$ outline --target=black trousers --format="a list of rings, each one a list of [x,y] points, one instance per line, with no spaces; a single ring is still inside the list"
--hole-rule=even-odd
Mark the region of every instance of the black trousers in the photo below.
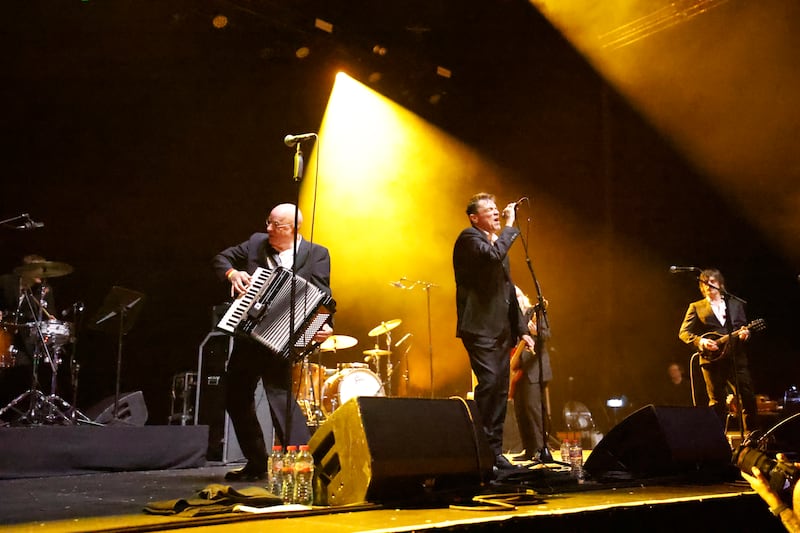
[[[741,402],[744,430],[751,431],[758,428],[757,409],[757,404],[751,378],[748,367],[747,357],[741,353],[732,358],[721,359],[714,362],[701,364],[701,368],[710,404],[724,424],[728,412],[726,401],[728,387],[738,392]]]
[[[464,333],[462,337],[462,341],[468,354],[472,370],[476,376],[477,382],[474,392],[474,398],[490,448],[496,456],[502,454],[503,434],[503,427],[506,415],[509,385],[511,340],[509,335],[495,338],[472,335]]]
[[[225,382],[225,393],[226,409],[230,417],[242,451],[247,461],[248,468],[256,470],[265,470],[267,465],[268,449],[256,412],[254,395],[259,379],[261,379],[269,402],[271,416],[277,437],[283,445],[295,445],[306,444],[310,438],[310,434],[305,417],[291,393],[291,362],[275,355],[255,341],[237,338],[226,369]],[[291,431],[287,432],[286,409],[287,399],[290,399]]]

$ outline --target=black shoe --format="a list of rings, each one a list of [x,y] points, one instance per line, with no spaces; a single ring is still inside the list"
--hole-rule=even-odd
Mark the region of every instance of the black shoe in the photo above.
[[[503,454],[498,454],[495,458],[494,466],[499,470],[512,470],[517,469],[520,467],[513,465]]]
[[[267,478],[267,474],[265,470],[263,471],[251,468],[245,467],[227,472],[224,477],[226,481],[240,482],[243,481],[250,482],[264,480]]]
[[[523,452],[519,454],[511,457],[511,461],[514,462],[528,462],[534,460],[534,457],[530,455],[526,452]]]

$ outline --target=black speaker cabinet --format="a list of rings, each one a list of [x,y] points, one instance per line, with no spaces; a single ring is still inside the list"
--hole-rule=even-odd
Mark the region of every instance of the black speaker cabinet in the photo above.
[[[198,356],[197,385],[194,414],[196,424],[209,425],[209,445],[207,455],[209,460],[227,463],[237,463],[245,461],[229,417],[225,411],[224,388],[224,376],[228,359],[233,348],[233,340],[231,336],[218,332],[210,332],[200,345]],[[271,448],[274,437],[273,425],[266,394],[260,380],[254,395],[257,416],[263,430],[268,448]],[[216,306],[214,312],[224,311],[227,307]]]
[[[226,417],[224,407],[224,377],[226,365],[233,344],[232,337],[223,333],[211,331],[200,344],[198,352],[198,359],[196,396],[194,413],[195,419],[194,424],[209,426],[209,443],[207,456],[209,460],[218,461],[223,459],[226,436]]]
[[[99,424],[109,425],[114,424],[121,424],[133,426],[144,426],[148,417],[148,411],[141,391],[120,393],[118,402],[115,395],[109,396],[93,406],[85,412],[86,416],[95,422]],[[115,414],[115,403],[117,408]]]
[[[314,434],[309,444],[316,464],[315,503],[331,506],[365,502],[415,505],[445,501],[454,501],[475,495],[481,485],[489,480],[493,464],[493,457],[477,418],[474,402],[454,399],[389,398],[383,397],[355,397],[339,407]]]
[[[731,476],[732,451],[724,433],[723,424],[710,407],[673,407],[648,405],[636,411],[612,428],[591,453],[583,467],[594,479],[634,479],[681,476],[707,479]]]

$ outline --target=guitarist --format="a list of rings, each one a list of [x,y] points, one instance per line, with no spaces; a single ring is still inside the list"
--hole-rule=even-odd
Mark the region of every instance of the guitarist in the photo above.
[[[513,457],[513,461],[529,461],[539,459],[535,455],[546,446],[543,431],[547,413],[543,413],[542,390],[547,388],[547,384],[553,377],[547,345],[551,334],[547,321],[542,321],[541,327],[537,322],[537,311],[528,298],[520,288],[516,286],[516,297],[535,345],[532,351],[526,344],[522,350],[513,350],[517,357],[512,357],[509,396],[513,400],[514,412],[524,450],[521,454]],[[547,309],[547,300],[543,301]]]
[[[757,408],[744,343],[750,338],[750,332],[746,327],[747,321],[743,304],[739,300],[724,298],[719,289],[725,290],[724,278],[718,269],[705,269],[700,274],[698,280],[703,299],[693,302],[689,306],[679,332],[679,338],[688,344],[694,345],[700,353],[700,364],[710,404],[724,424],[727,409],[726,405],[727,387],[737,389],[743,408],[743,429],[749,432],[757,428]],[[709,333],[723,335],[730,334],[728,342],[722,345],[712,338],[715,335],[702,336]],[[726,350],[721,356],[719,350]]]

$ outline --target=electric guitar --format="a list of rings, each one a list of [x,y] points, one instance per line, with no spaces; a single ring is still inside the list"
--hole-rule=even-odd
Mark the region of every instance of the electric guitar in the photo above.
[[[700,337],[716,341],[719,350],[713,351],[706,349],[701,350],[701,356],[709,361],[714,362],[724,358],[728,355],[728,349],[730,345],[728,342],[732,336],[738,338],[744,330],[749,330],[753,332],[763,331],[766,327],[766,322],[762,319],[757,319],[729,334],[724,335],[714,332],[707,332]]]
[[[508,399],[513,399],[517,382],[521,379],[523,374],[521,356],[528,343],[523,340],[521,340],[511,353],[511,359],[510,366],[511,370],[509,386]]]

